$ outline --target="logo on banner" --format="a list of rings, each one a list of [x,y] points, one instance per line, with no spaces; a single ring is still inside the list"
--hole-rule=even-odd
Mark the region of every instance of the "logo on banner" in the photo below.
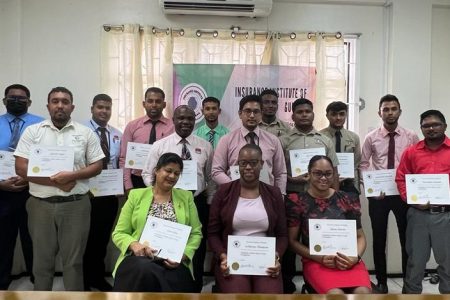
[[[206,92],[201,85],[194,83],[190,83],[183,88],[179,96],[179,101],[180,105],[187,105],[194,110],[196,119],[196,123],[200,121],[203,117],[201,110],[202,106],[202,102],[207,96]]]

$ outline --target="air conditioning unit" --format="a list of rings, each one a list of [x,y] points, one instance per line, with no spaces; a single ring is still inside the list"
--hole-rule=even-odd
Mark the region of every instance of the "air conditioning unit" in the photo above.
[[[235,16],[258,17],[264,17],[270,14],[272,7],[272,0],[200,0],[196,1],[190,0],[159,0],[160,6],[165,14],[181,14],[204,15]]]

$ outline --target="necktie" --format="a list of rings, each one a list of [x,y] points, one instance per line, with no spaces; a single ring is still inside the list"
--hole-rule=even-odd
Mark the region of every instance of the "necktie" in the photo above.
[[[247,141],[251,144],[256,144],[255,141],[256,134],[253,132],[249,132],[247,135],[248,139]]]
[[[388,155],[387,169],[394,169],[395,163],[395,140],[394,138],[396,133],[394,132],[390,132],[389,135]]]
[[[341,135],[342,135],[340,131],[341,130],[337,130],[335,133],[336,143],[335,142],[335,147],[336,153],[340,153],[341,151]]]
[[[160,121],[158,120],[154,121],[151,121],[152,125],[152,127],[150,133],[149,140],[149,144],[153,144],[156,140],[156,124]]]
[[[110,160],[110,156],[108,140],[106,134],[106,128],[100,127],[98,129],[100,132],[100,144],[103,152],[105,156],[105,158],[103,158],[103,169],[107,169],[107,166]]]
[[[215,132],[212,128],[209,132],[208,139],[209,142],[214,149],[214,140]]]
[[[21,119],[17,117],[15,119],[11,121],[10,125],[11,129],[11,136],[9,144],[9,149],[10,151],[14,151],[15,150],[19,140],[20,136],[20,131],[22,123],[22,119]]]
[[[188,148],[187,147],[187,141],[184,139],[182,139],[181,142],[183,144],[181,157],[183,161],[184,160],[192,160],[192,157],[190,152]]]

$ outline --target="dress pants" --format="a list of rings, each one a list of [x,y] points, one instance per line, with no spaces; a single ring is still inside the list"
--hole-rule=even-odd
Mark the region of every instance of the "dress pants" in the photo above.
[[[133,187],[134,188],[145,188],[146,186],[141,176],[131,174],[131,179]]]
[[[117,215],[118,207],[118,198],[115,196],[105,196],[101,197],[95,197],[91,198],[91,218],[89,235],[84,256],[83,269],[84,273],[85,289],[98,283],[104,281],[105,271],[105,265],[104,261],[107,251],[107,247],[110,240],[113,225]]]
[[[20,192],[0,191],[0,228],[2,228],[2,233],[0,236],[0,290],[7,290],[11,280],[10,276],[13,264],[14,253],[18,232],[20,233],[21,244],[27,270],[31,276],[32,264],[32,245],[30,236],[28,230],[27,213],[25,209],[26,200],[27,200],[29,196],[28,189]]]
[[[369,214],[371,221],[373,236],[373,253],[376,277],[379,283],[386,284],[387,280],[386,253],[386,243],[388,220],[389,214],[392,209],[396,219],[400,242],[402,258],[402,268],[403,276],[405,276],[407,257],[405,246],[406,222],[407,224],[406,214],[409,206],[398,196],[385,196],[384,199],[377,199],[373,197],[368,197],[369,205]]]
[[[202,234],[203,236],[200,244],[194,255],[193,260],[193,272],[194,278],[195,292],[201,292],[203,286],[203,282],[204,264],[206,253],[206,249],[207,231],[209,216],[209,206],[207,203],[207,199],[206,192],[202,192],[202,193],[193,198],[198,212],[199,219],[202,225]]]

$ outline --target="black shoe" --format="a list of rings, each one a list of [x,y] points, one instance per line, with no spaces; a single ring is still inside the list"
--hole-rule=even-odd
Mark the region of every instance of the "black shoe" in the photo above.
[[[112,286],[104,279],[94,282],[92,282],[88,285],[91,287],[103,292],[112,291]]]
[[[378,294],[387,294],[388,292],[388,287],[386,283],[378,283],[375,288],[376,288]]]

